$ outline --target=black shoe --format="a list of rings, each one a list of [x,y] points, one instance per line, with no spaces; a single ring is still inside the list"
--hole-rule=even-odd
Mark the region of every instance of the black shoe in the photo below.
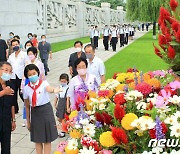
[[[49,75],[47,74],[49,73],[45,72],[45,76]]]

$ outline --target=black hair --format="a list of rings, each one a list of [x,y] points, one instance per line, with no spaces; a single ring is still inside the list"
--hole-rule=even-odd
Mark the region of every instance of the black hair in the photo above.
[[[41,38],[44,37],[46,38],[46,35],[41,35]]]
[[[78,42],[77,40],[74,44],[74,46],[77,44],[81,44],[79,45],[83,46],[83,43],[82,42],[78,40]]]
[[[27,51],[27,55],[29,52],[32,52],[36,57],[38,52],[37,49],[38,48],[33,47],[29,47]]]
[[[28,38],[30,34],[33,38],[33,34],[32,33],[28,33],[27,37],[28,35]]]
[[[34,37],[37,38],[37,34],[33,34]]]
[[[96,24],[95,28],[99,27],[97,26]]]
[[[20,41],[16,39],[13,39],[11,42],[11,46],[13,42],[18,42],[19,45],[20,43]]]
[[[84,62],[86,66],[86,69],[88,67],[88,63],[86,59],[84,58],[79,58],[75,61],[74,65],[77,70],[77,64],[78,66],[80,62]]]
[[[87,48],[91,47],[93,50],[94,52],[95,50],[95,49],[93,45],[91,44],[87,44],[84,48],[84,50]]]
[[[67,80],[68,84],[69,82],[69,78],[68,74],[64,73],[60,75],[59,80],[63,79]]]
[[[24,46],[25,50],[26,48],[26,46],[29,42],[33,48],[33,44],[30,40],[26,42]]]
[[[39,77],[40,73],[40,72],[38,68],[35,64],[30,64],[26,66],[24,70],[24,75],[28,80],[28,71],[33,70],[35,70],[38,74]]]
[[[0,68],[4,67],[2,66],[4,65],[8,65],[12,67],[12,66],[9,62],[5,61],[1,62],[0,63]]]
[[[15,35],[13,38],[15,39],[16,38],[20,40],[20,39],[19,35]]]
[[[9,36],[10,34],[15,35],[13,34],[15,33],[11,32],[10,31]]]

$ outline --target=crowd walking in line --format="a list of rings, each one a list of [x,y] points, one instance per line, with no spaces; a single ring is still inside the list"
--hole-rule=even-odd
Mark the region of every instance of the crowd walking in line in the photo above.
[[[31,141],[35,143],[36,153],[39,154],[50,154],[51,148],[51,142],[59,137],[63,138],[66,134],[61,128],[61,124],[66,115],[67,115],[72,111],[80,107],[80,102],[83,103],[83,101],[88,95],[89,90],[97,92],[100,85],[105,82],[106,69],[103,61],[96,55],[96,51],[98,48],[98,40],[102,37],[105,51],[109,51],[111,46],[114,52],[116,52],[116,47],[119,41],[119,46],[122,47],[128,44],[129,39],[132,41],[136,30],[134,26],[129,24],[119,24],[110,26],[106,25],[101,30],[96,26],[92,25],[90,29],[89,29],[90,43],[84,46],[82,42],[78,40],[74,42],[74,47],[71,54],[69,56],[69,62],[67,59],[67,66],[69,69],[69,73],[59,72],[57,79],[60,83],[55,87],[50,86],[46,78],[46,77],[50,71],[47,60],[52,59],[52,52],[51,45],[47,40],[46,35],[42,35],[38,41],[36,34],[28,33],[27,36],[27,40],[24,45],[21,43],[21,39],[19,35],[16,35],[12,32],[9,33],[9,39],[5,42],[0,33],[0,115],[0,132],[1,154],[10,154],[11,131],[16,130],[16,121],[15,114],[22,112],[23,118],[22,126],[27,128],[30,132]],[[49,93],[54,93],[54,102],[52,107],[50,102]],[[20,110],[19,105],[20,100],[24,103],[22,111]],[[57,121],[56,121],[53,113],[53,106],[56,112]]]

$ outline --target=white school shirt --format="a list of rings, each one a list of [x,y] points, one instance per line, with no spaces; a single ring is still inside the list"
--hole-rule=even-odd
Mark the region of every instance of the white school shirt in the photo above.
[[[129,27],[125,28],[125,33],[129,33],[129,28],[127,28]]]
[[[62,85],[59,86],[62,91],[60,92],[58,93],[60,94],[56,94],[56,96],[58,99],[60,95],[60,98],[64,98],[67,90],[69,88],[68,85],[64,86],[60,86]]]
[[[91,39],[92,38],[94,37],[94,29],[89,29],[89,33]]]
[[[105,28],[102,32],[103,35],[105,36],[109,36],[110,32],[109,34],[110,29],[108,27],[106,30]]]
[[[94,32],[94,36],[98,36],[99,38],[100,34],[99,30],[95,29]]]
[[[111,36],[113,37],[117,37],[118,31],[119,30],[115,29],[111,31]]]
[[[120,28],[119,30],[119,34],[124,34],[124,28]]]
[[[50,100],[48,92],[47,93],[46,88],[49,84],[46,80],[44,82],[43,80],[41,84],[36,91],[36,98],[37,96],[36,106],[41,106],[48,103],[49,101],[50,103]],[[25,99],[29,99],[30,106],[32,106],[32,97],[34,90],[28,85],[26,85],[23,91],[23,98]],[[33,85],[30,81],[31,86],[39,85],[37,84],[39,84],[39,80],[38,80],[35,85]]]
[[[21,79],[23,78],[25,65],[27,57],[27,54],[21,50],[16,58],[15,53],[14,51],[9,57],[8,62],[12,65],[13,71],[11,78],[12,79],[16,79],[16,74],[18,78]]]
[[[87,59],[88,63],[87,73],[88,72],[90,74],[92,74],[96,76],[96,79],[99,85],[101,84],[101,76],[104,75],[105,75],[105,66],[102,60],[99,58],[95,56],[91,63],[90,63],[89,59]]]

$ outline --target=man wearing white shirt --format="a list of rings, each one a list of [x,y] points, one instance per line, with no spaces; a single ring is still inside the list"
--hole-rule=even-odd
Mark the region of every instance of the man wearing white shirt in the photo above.
[[[98,26],[95,26],[94,33],[94,47],[95,49],[98,48],[98,40],[100,36],[100,33],[98,29]]]
[[[95,55],[95,50],[91,44],[87,44],[89,45],[86,45],[84,49],[85,51],[88,63],[88,66],[87,71],[90,75],[91,74],[95,75],[99,86],[100,84],[105,82],[105,66],[102,60],[96,56]]]
[[[116,47],[118,40],[118,28],[117,30],[116,25],[113,25],[113,28],[111,32],[111,40],[113,51],[116,52]]]
[[[104,27],[102,34],[103,34],[103,42],[105,50],[106,51],[110,50],[109,49],[109,40],[110,30],[107,25],[105,25],[105,29]]]
[[[15,94],[15,113],[18,113],[19,109],[18,103],[17,99],[18,101],[18,92],[19,90],[19,95],[22,101],[23,101],[23,96],[20,89],[21,83],[21,81],[23,77],[25,65],[26,57],[27,57],[26,53],[21,50],[20,47],[20,41],[15,39],[11,41],[11,45],[12,47],[14,52],[9,56],[8,62],[12,65],[13,71],[11,78],[12,81],[15,87],[14,96]]]
[[[124,32],[125,34],[124,30],[124,26],[120,26],[119,30],[120,38],[120,47],[124,46]]]

